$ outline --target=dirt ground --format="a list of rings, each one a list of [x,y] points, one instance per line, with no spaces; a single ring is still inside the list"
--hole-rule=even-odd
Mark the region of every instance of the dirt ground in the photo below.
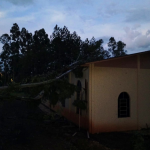
[[[8,101],[3,102],[0,106],[0,150],[139,150],[143,150],[141,149],[150,150],[150,130],[145,130],[138,132],[126,132],[104,133],[89,135],[91,137],[87,139],[87,131],[80,129],[75,125],[68,121],[64,118],[54,113],[47,115],[41,111],[38,107],[33,107],[25,102],[17,101],[17,100],[12,102]]]

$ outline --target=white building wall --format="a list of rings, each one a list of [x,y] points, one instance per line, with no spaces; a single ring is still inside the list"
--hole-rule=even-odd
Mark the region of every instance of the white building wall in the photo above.
[[[92,96],[93,94],[92,101],[92,133],[99,132],[115,131],[119,131],[137,129],[137,69],[120,68],[106,67],[94,67],[93,76],[93,80],[92,78],[93,83]],[[126,92],[129,94],[130,98],[130,117],[122,118],[118,118],[118,97],[121,92]]]

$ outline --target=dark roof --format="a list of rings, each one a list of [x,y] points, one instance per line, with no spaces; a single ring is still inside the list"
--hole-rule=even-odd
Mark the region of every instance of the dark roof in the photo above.
[[[95,63],[107,61],[114,60],[122,58],[129,57],[136,55],[148,53],[150,53],[150,50],[146,51],[137,53],[129,54],[122,56],[117,57],[113,57],[106,59],[96,61],[88,62],[82,65],[83,66],[87,66],[91,63]]]

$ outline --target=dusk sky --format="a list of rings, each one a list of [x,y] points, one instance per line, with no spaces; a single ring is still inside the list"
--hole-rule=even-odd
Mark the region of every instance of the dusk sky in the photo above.
[[[66,26],[71,32],[76,31],[83,41],[87,38],[90,39],[94,36],[97,40],[98,39],[102,38],[104,41],[103,45],[106,50],[107,48],[106,46],[110,37],[114,37],[118,41],[120,40],[127,44],[125,49],[128,51],[128,54],[150,50],[150,0],[88,0],[0,0],[0,36],[5,33],[9,33],[10,29],[14,22],[18,24],[20,28],[24,27],[30,32],[34,33],[34,31],[39,29],[44,28],[48,35],[50,36],[53,31],[53,29],[56,24],[60,27]],[[0,52],[2,49],[2,44],[0,44]]]

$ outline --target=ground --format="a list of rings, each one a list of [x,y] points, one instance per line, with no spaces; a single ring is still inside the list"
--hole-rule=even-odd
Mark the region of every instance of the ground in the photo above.
[[[78,127],[61,116],[57,115],[56,113],[52,113],[49,115],[46,114],[37,107],[34,107],[27,103],[15,100],[16,101],[6,101],[0,104],[0,150],[131,150],[135,150],[150,149],[150,131],[146,130],[133,132],[126,132],[104,133],[97,134],[91,135],[90,133],[90,138],[88,138],[86,130],[80,129],[80,131]]]

